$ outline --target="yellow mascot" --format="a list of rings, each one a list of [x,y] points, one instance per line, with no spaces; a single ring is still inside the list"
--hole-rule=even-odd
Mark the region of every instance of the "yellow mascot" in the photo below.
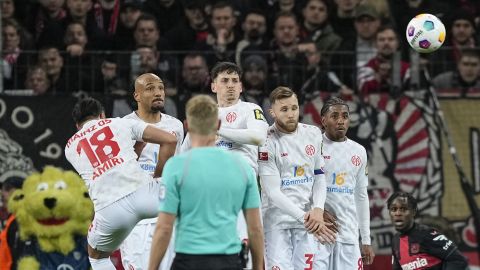
[[[48,165],[42,173],[35,173],[26,178],[22,188],[13,193],[8,204],[10,212],[14,214],[19,225],[20,239],[25,243],[18,265],[18,270],[86,269],[90,269],[88,260],[86,236],[93,214],[93,204],[88,195],[88,191],[82,179],[72,171],[65,171]]]

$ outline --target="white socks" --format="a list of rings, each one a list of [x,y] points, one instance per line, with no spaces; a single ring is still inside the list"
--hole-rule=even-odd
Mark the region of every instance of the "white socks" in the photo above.
[[[109,257],[107,258],[98,259],[94,259],[89,257],[89,259],[91,266],[93,270],[116,270],[115,266],[114,266]]]

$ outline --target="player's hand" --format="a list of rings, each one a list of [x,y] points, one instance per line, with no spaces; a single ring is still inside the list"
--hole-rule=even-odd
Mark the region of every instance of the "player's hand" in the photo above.
[[[314,233],[314,235],[322,245],[327,243],[331,244],[335,243],[336,237],[336,233],[329,229],[328,227],[324,226]]]
[[[323,209],[319,208],[314,208],[305,214],[304,221],[305,228],[306,228],[308,232],[313,233],[317,232],[320,228],[324,226],[323,215]]]
[[[145,142],[137,141],[134,146],[134,150],[137,155],[137,161],[139,157],[140,157],[141,153],[145,147],[146,145],[146,143]]]
[[[361,248],[361,254],[363,262],[363,264],[367,265],[371,265],[373,262],[375,255],[373,249],[371,245],[362,245]]]
[[[337,217],[332,213],[327,210],[324,210],[323,215],[323,219],[326,226],[331,230],[336,233],[340,232],[339,231],[339,226],[337,221]]]

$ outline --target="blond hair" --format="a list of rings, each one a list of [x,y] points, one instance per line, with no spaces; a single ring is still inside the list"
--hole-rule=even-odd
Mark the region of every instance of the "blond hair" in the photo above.
[[[197,95],[189,100],[186,105],[186,116],[188,127],[188,131],[200,135],[211,135],[217,133],[218,121],[218,106],[215,102],[210,96],[206,95]]]

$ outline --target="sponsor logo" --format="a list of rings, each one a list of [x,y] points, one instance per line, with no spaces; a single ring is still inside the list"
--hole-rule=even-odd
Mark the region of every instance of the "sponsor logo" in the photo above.
[[[258,159],[262,161],[268,161],[268,152],[259,152],[258,155]]]
[[[257,109],[255,109],[254,112],[254,116],[256,120],[265,120],[264,117],[263,112],[261,110]]]
[[[326,155],[322,156],[325,158],[323,159],[329,160],[332,158],[329,156],[324,156]]]
[[[333,186],[335,187],[327,187],[327,192],[336,193],[341,193],[353,195],[354,190],[345,186],[343,187],[339,187]]]
[[[153,172],[155,170],[156,166],[151,164],[140,164],[140,167],[145,171],[149,172]]]
[[[288,153],[281,153],[281,157],[285,157],[288,156]]]
[[[286,179],[281,181],[281,187],[285,187],[287,186],[303,184],[308,183],[312,183],[314,179],[314,177],[303,177],[305,178],[293,179]]]
[[[305,174],[305,170],[304,167],[300,166],[296,166],[295,165],[294,170],[293,176],[295,177],[299,176],[303,176]]]
[[[233,148],[233,143],[231,142],[220,140],[220,141],[216,143],[217,148],[218,147],[221,147],[229,149]]]
[[[314,146],[312,145],[308,145],[306,146],[305,147],[305,151],[308,156],[313,156],[315,154],[316,150]]]
[[[361,158],[359,156],[355,155],[353,155],[351,159],[352,164],[355,166],[360,166],[361,162]]]
[[[233,123],[236,119],[237,118],[237,114],[234,112],[229,112],[226,116],[226,121],[229,123]]]
[[[423,258],[417,258],[416,260],[402,265],[401,264],[402,270],[412,270],[419,269],[423,267],[428,265],[428,263],[427,259]]]

